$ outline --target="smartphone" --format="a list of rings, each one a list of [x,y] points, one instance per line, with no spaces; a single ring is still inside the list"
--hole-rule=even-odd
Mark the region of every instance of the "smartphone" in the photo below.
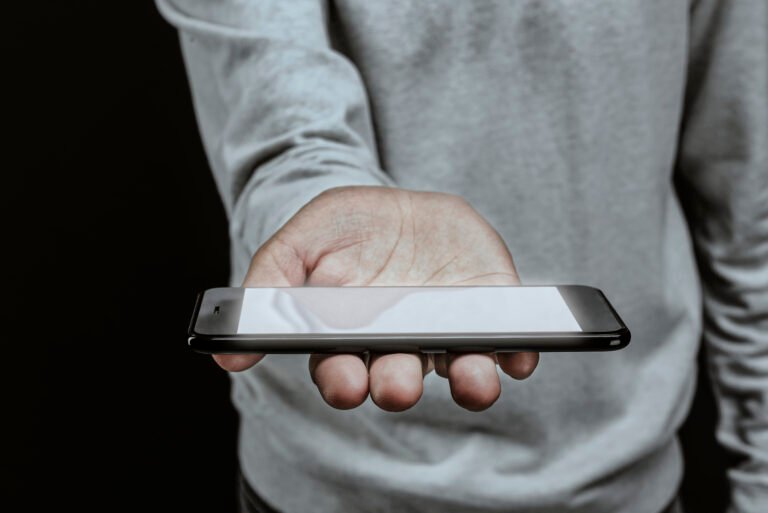
[[[387,286],[337,287],[213,288],[198,294],[189,329],[189,345],[196,351],[212,354],[255,353],[288,353],[421,352],[425,353],[529,351],[600,351],[621,349],[630,342],[630,332],[604,294],[596,288],[580,285],[553,286],[446,286],[424,287]]]

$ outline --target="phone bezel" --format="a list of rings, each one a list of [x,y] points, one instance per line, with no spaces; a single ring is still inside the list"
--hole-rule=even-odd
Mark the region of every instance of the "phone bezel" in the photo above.
[[[232,287],[208,289],[198,295],[189,330],[189,344],[194,350],[206,353],[230,353],[263,352],[271,353],[352,352],[380,351],[385,352],[432,352],[539,351],[617,350],[627,346],[631,336],[629,330],[601,290],[586,285],[536,285],[532,287],[557,287],[583,331],[577,332],[461,333],[328,334],[235,334],[245,288]],[[219,314],[212,313],[217,306]]]

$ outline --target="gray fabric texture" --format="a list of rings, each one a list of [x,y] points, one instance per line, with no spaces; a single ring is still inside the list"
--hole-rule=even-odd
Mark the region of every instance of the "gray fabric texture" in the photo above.
[[[326,407],[308,376],[306,356],[271,356],[250,371],[232,375],[232,398],[241,415],[239,458],[247,479],[268,502],[284,513],[357,511],[376,512],[656,512],[674,497],[683,469],[676,431],[687,414],[695,386],[695,356],[703,335],[720,412],[718,439],[737,457],[730,473],[733,512],[768,512],[768,2],[764,0],[706,0],[540,1],[336,0],[331,6],[317,0],[157,0],[160,11],[178,29],[203,142],[231,225],[232,286],[240,286],[253,252],[301,207],[321,190],[340,185],[378,185],[461,194],[499,231],[510,249],[524,284],[584,283],[602,288],[634,333],[630,347],[616,353],[544,354],[535,375],[523,383],[504,378],[501,399],[488,411],[470,414],[453,404],[446,381],[431,373],[425,380],[425,394],[417,406],[401,414],[383,413],[369,401],[351,412]]]

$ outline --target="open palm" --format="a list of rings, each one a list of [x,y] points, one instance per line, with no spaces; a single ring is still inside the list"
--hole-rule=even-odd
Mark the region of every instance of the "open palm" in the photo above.
[[[500,236],[469,203],[457,195],[370,186],[350,186],[328,189],[308,203],[261,247],[254,256],[243,286],[250,287],[318,285],[331,286],[438,286],[461,285],[518,285],[519,281],[511,255]],[[496,365],[513,378],[522,379],[530,375],[538,364],[538,353],[490,353],[434,355],[390,353],[365,355],[353,354],[312,354],[309,361],[309,370],[324,399],[333,407],[345,409],[359,406],[369,395],[379,407],[392,411],[404,410],[414,405],[422,395],[424,375],[433,370],[449,380],[452,394],[458,404],[470,410],[485,410],[497,400],[501,389]],[[264,355],[215,355],[216,362],[227,371],[243,371],[262,359]]]

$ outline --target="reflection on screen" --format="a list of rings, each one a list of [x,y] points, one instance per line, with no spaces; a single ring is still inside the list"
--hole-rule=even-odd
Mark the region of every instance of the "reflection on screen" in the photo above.
[[[376,334],[435,333],[573,332],[582,330],[556,287],[312,287],[290,288],[250,288],[245,290],[237,334],[328,334],[367,333]]]

